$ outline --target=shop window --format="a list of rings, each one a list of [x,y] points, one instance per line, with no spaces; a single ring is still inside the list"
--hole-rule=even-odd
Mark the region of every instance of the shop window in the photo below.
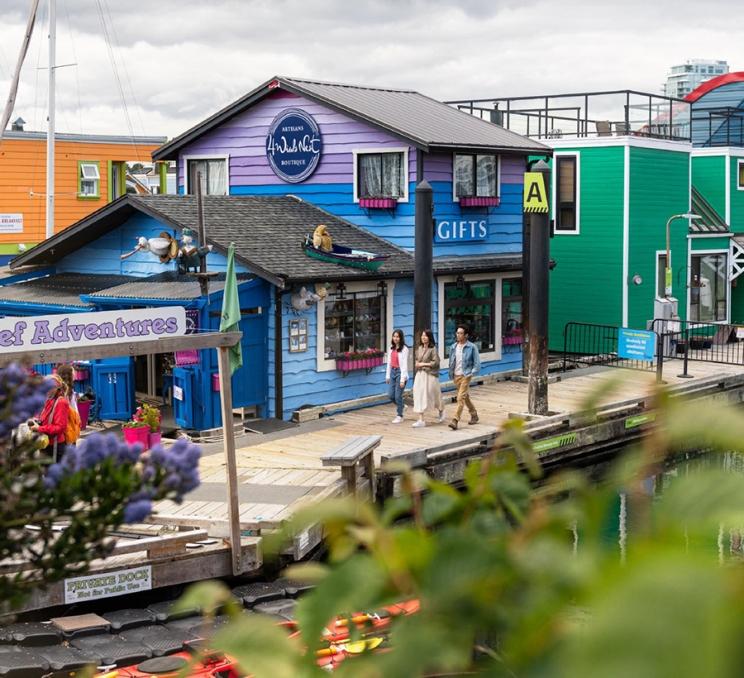
[[[578,176],[577,165],[578,157],[574,155],[560,155],[555,157],[556,177],[555,226],[556,232],[571,233],[577,233],[579,229],[578,224],[578,201],[577,182]]]
[[[187,174],[188,180],[187,193],[192,194],[196,194],[196,189],[197,173],[201,174],[202,195],[227,195],[228,179],[228,166],[227,159],[221,158],[219,159],[187,159]]]
[[[444,356],[448,358],[450,346],[454,343],[457,326],[466,326],[469,331],[469,340],[475,344],[482,353],[495,351],[495,280],[464,281],[461,276],[456,282],[444,284]]]
[[[92,161],[80,161],[78,164],[78,198],[87,199],[96,198],[100,198],[100,174],[98,162]]]
[[[727,280],[728,260],[727,253],[707,254],[691,255],[690,309],[690,320],[704,322],[727,321],[727,297],[728,285]]]
[[[522,321],[522,278],[505,278],[502,282],[502,322],[501,326],[502,336],[502,347],[504,352],[520,350],[524,341]]]
[[[738,190],[744,190],[744,160],[737,160],[737,186]]]
[[[357,199],[372,198],[385,198],[406,199],[407,162],[405,153],[401,151],[372,153],[362,152],[355,153],[355,162]]]
[[[498,166],[499,160],[498,156],[491,154],[454,154],[454,175],[455,197],[458,199],[462,197],[498,197]]]
[[[324,303],[324,341],[324,357],[329,361],[348,352],[360,352],[369,349],[385,350],[387,333],[385,324],[387,301],[387,294],[379,290],[369,291],[346,292],[342,284],[334,293],[328,295]]]
[[[666,259],[666,253],[657,253],[656,278],[656,297],[665,298],[665,293]]]

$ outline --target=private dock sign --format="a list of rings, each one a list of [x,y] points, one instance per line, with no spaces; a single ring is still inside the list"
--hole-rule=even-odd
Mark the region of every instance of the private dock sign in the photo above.
[[[112,311],[73,313],[25,317],[7,317],[0,319],[0,349],[4,353],[18,353],[48,349],[61,349],[86,346],[137,342],[186,335],[186,315],[183,306],[135,309]]]
[[[628,329],[630,328],[620,328],[618,332],[618,346],[617,353],[619,358],[646,361],[653,361],[656,354],[656,333],[651,331]]]

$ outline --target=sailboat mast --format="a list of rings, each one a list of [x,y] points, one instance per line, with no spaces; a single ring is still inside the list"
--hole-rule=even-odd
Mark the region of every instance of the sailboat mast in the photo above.
[[[54,233],[54,212],[55,174],[54,170],[55,148],[55,77],[56,69],[55,65],[56,55],[56,0],[49,0],[49,61],[48,84],[48,120],[47,143],[46,192],[46,238],[50,238]]]

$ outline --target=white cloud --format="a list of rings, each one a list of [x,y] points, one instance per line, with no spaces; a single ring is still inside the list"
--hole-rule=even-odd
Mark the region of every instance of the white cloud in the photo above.
[[[741,5],[733,0],[712,0],[705,4],[684,0],[610,2],[517,0],[362,0],[354,3],[337,0],[210,0],[163,0],[145,5],[114,3],[110,0],[57,0],[58,28],[58,63],[76,62],[76,66],[58,70],[58,129],[69,131],[177,135],[277,73],[325,80],[412,88],[442,99],[633,88],[657,92],[671,64],[694,57],[727,59],[734,70],[744,68],[744,26]],[[46,36],[44,12],[24,67],[15,115],[22,115],[34,129],[44,129],[46,92]],[[25,24],[28,0],[3,0],[0,15],[0,90],[4,99]],[[112,47],[107,47],[101,16]],[[112,69],[111,52],[118,68]]]

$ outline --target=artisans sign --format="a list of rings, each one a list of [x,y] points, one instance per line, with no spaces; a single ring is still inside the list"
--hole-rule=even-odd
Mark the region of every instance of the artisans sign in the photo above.
[[[186,319],[184,307],[173,307],[80,313],[25,317],[7,317],[0,319],[0,350],[5,353],[11,353],[49,349],[61,349],[74,347],[138,342],[166,337],[180,336],[186,334]]]
[[[152,589],[152,576],[151,565],[129,569],[65,579],[64,586],[65,604],[69,604],[98,599],[118,596]]]
[[[322,150],[322,140],[319,126],[311,116],[301,109],[289,108],[277,115],[270,125],[266,141],[266,153],[271,168],[278,177],[289,183],[299,183],[308,178],[317,168]]]

